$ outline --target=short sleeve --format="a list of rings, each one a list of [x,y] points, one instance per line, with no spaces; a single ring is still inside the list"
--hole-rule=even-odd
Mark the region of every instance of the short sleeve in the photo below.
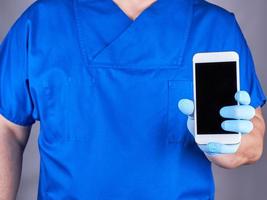
[[[27,77],[28,53],[28,42],[29,28],[27,23],[27,19],[25,15],[22,15],[12,27],[7,35],[4,40],[0,47],[0,112],[5,118],[14,123],[20,125],[24,126],[28,126],[33,124],[35,120],[32,116],[33,109],[33,105],[30,94],[29,89],[29,81]]]
[[[247,42],[235,17],[233,15],[233,24],[231,32],[226,36],[227,38],[227,42],[226,46],[228,46],[228,49],[236,51],[239,55],[240,61],[240,89],[246,91],[250,94],[251,98],[251,104],[254,108],[261,107],[265,104],[266,100],[266,98],[257,76],[251,52],[248,46]]]

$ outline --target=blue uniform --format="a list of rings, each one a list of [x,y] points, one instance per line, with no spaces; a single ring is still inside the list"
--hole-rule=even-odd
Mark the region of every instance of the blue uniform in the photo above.
[[[0,113],[9,120],[17,124],[26,126],[40,120],[39,148],[41,157],[38,200],[179,200],[214,199],[214,186],[210,163],[194,141],[186,126],[187,117],[177,110],[177,102],[183,98],[193,99],[192,72],[192,56],[198,52],[223,51],[237,51],[240,57],[241,89],[250,92],[253,107],[264,105],[265,97],[256,75],[250,51],[233,14],[202,0],[159,0],[149,7],[134,21],[128,17],[110,0],[39,0],[28,9],[14,25],[2,44],[0,54]]]

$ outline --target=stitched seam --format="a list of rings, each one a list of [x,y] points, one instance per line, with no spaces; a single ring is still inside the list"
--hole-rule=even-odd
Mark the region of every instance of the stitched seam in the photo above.
[[[186,47],[188,43],[189,35],[190,30],[192,25],[193,19],[193,5],[191,5],[190,12],[191,10],[191,13],[189,21],[187,25],[186,31],[185,32],[185,36],[184,40],[180,54],[177,59],[178,59],[177,65],[178,64],[180,67],[183,61]],[[192,1],[191,1],[188,3],[193,4]]]
[[[76,25],[76,31],[77,35],[78,45],[81,55],[83,62],[86,66],[89,66],[89,62],[87,58],[87,52],[83,45],[84,45],[85,42],[83,38],[82,37],[83,33],[82,32],[81,25],[79,20],[77,7],[76,0],[72,0],[72,5],[73,9],[72,10],[74,18],[74,21]]]
[[[90,63],[90,68],[107,68],[120,69],[124,69],[126,68],[130,70],[140,70],[157,69],[172,69],[176,70],[179,69],[179,65],[156,64],[152,65],[140,65],[122,64],[113,64],[109,63],[105,64],[96,64],[92,63],[91,65]]]

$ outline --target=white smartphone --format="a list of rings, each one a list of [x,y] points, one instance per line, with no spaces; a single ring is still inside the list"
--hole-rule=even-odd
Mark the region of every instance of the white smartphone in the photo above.
[[[235,105],[239,104],[235,100],[234,96],[236,92],[240,90],[239,65],[239,55],[235,52],[213,52],[209,53],[198,53],[193,56],[193,72],[194,94],[195,110],[194,114],[195,122],[195,139],[198,144],[206,144],[212,142],[227,144],[236,144],[240,142],[241,138],[241,133],[235,132],[229,132],[222,129],[221,124],[225,119],[220,116],[219,112],[221,108],[225,106]]]

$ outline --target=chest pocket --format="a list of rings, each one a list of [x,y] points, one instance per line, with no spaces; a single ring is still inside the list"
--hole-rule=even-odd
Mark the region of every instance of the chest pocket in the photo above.
[[[62,139],[62,134],[66,131],[68,122],[68,109],[69,105],[68,98],[69,84],[68,77],[64,71],[58,69],[54,69],[46,72],[41,75],[33,86],[34,97],[38,110],[40,122],[40,128],[46,130],[41,132],[40,136],[45,138],[46,140],[51,141],[55,141],[55,139]]]
[[[193,85],[192,81],[188,80],[169,80],[168,85],[168,119],[167,121],[168,143],[172,144],[173,143],[182,143],[186,144],[188,143],[192,143],[194,140],[193,136],[190,133],[187,128],[187,116],[182,113],[178,108],[178,104],[179,100],[186,98],[187,99],[193,99]]]

